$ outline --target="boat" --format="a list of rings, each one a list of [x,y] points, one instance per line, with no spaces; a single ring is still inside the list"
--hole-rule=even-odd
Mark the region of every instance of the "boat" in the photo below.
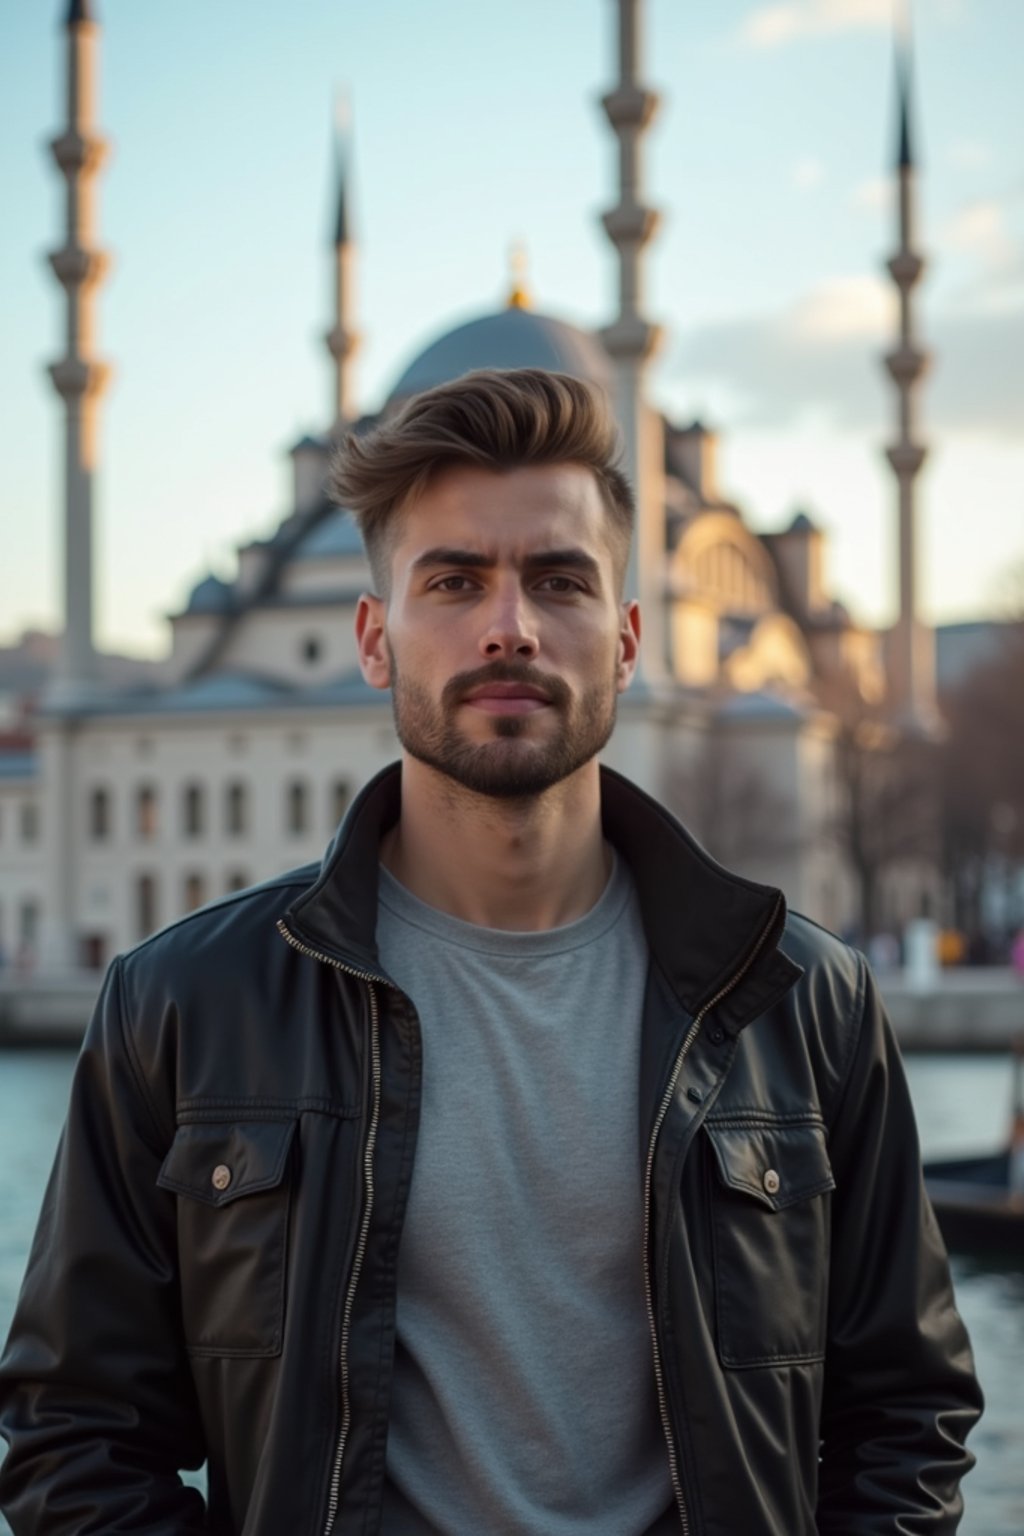
[[[925,1185],[949,1251],[964,1254],[986,1253],[1024,1260],[1024,1039],[1014,1044],[1015,1065],[1010,1137],[1005,1148],[995,1153],[924,1162]]]

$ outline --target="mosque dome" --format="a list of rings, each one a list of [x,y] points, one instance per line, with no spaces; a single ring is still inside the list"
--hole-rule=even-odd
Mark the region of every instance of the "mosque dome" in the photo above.
[[[421,392],[480,368],[506,369],[532,367],[564,372],[607,391],[611,388],[612,376],[609,358],[598,340],[589,333],[563,321],[514,304],[502,310],[479,317],[441,335],[409,364],[389,394],[388,405],[393,406]]]
[[[230,606],[231,594],[230,585],[211,573],[198,583],[191,592],[186,610],[190,613],[222,613]]]

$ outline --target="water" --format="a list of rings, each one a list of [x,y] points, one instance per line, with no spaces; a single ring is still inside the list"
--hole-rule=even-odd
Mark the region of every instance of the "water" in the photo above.
[[[988,1407],[970,1442],[979,1464],[964,1485],[968,1505],[960,1536],[1020,1536],[1024,1525],[1024,1269],[985,1267],[965,1259],[953,1260],[959,1307],[970,1331]],[[74,1060],[64,1052],[0,1053],[0,1339],[6,1334],[48,1170],[62,1119]],[[1010,1068],[1008,1058],[910,1057],[907,1067],[926,1157],[993,1148],[1005,1136],[1010,1090]],[[0,1516],[0,1536],[9,1530]]]

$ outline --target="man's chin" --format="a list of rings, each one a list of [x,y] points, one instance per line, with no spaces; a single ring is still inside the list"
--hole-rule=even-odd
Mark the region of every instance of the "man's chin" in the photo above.
[[[567,759],[537,743],[525,740],[521,734],[501,732],[499,738],[483,744],[461,746],[456,750],[436,754],[418,750],[415,744],[404,743],[411,755],[443,775],[464,790],[491,798],[508,800],[536,798],[578,769],[583,763]]]

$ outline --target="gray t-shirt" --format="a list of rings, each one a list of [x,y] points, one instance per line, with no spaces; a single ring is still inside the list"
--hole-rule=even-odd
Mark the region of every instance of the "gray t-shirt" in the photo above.
[[[382,869],[377,937],[383,967],[415,1002],[423,1028],[423,1097],[414,1171],[398,1262],[397,1334],[382,1531],[388,1536],[649,1536],[679,1529],[656,1395],[643,1287],[641,1152],[638,1127],[639,1037],[648,956],[633,882],[619,860],[600,900],[582,919],[559,929],[525,933],[483,928],[457,920],[419,901]]]

